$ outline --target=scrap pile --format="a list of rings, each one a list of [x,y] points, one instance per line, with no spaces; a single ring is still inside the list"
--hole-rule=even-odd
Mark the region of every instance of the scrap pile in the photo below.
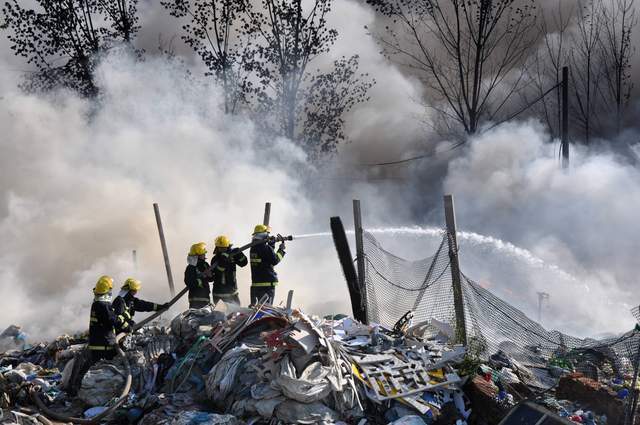
[[[7,351],[0,358],[1,423],[49,423],[33,402],[37,396],[47,408],[60,416],[94,418],[109,409],[120,395],[130,372],[131,388],[126,398],[108,418],[109,423],[171,424],[205,424],[276,423],[299,424],[328,423],[444,423],[464,423],[470,416],[470,404],[461,389],[464,382],[455,368],[464,358],[464,348],[449,345],[437,329],[400,329],[364,325],[344,316],[320,319],[295,310],[262,305],[257,308],[242,308],[229,312],[216,311],[211,307],[187,311],[175,317],[169,327],[146,327],[122,340],[127,362],[122,357],[89,366],[81,338],[62,337],[50,344]]]

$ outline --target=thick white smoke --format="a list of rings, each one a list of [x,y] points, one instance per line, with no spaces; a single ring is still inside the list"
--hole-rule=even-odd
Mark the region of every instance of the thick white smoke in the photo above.
[[[166,302],[168,292],[151,203],[158,202],[163,216],[177,287],[181,288],[186,253],[191,243],[202,240],[211,244],[215,236],[225,232],[238,245],[248,242],[253,225],[261,221],[264,201],[274,202],[272,224],[277,231],[300,231],[311,224],[311,207],[292,170],[306,166],[305,154],[286,140],[275,140],[270,148],[256,146],[253,127],[247,119],[226,117],[220,111],[218,90],[202,81],[184,81],[181,70],[157,59],[135,64],[125,55],[112,55],[99,68],[99,83],[105,96],[96,108],[70,94],[61,93],[49,98],[24,95],[15,88],[15,81],[3,82],[0,119],[4,140],[0,148],[0,298],[3,304],[0,327],[14,322],[23,325],[28,333],[46,337],[86,329],[93,283],[102,274],[113,275],[117,285],[131,274],[143,279],[142,297]],[[332,268],[322,260],[308,261],[296,257],[292,248],[281,270],[286,279],[280,298],[288,288],[297,289],[296,301],[302,305],[318,298],[319,282],[328,282],[318,270],[330,268],[340,276],[337,264]],[[243,298],[247,298],[249,274],[244,270],[240,276]],[[138,272],[134,270],[130,252],[138,250]],[[342,299],[340,293],[335,291],[320,302]],[[294,282],[305,282],[303,287],[295,287]]]
[[[600,332],[617,332],[632,328],[634,321],[628,310],[640,303],[637,293],[637,254],[640,247],[640,228],[637,223],[637,212],[640,208],[640,170],[607,153],[588,153],[579,148],[573,148],[570,170],[559,170],[557,145],[545,143],[547,136],[539,125],[529,123],[504,125],[496,130],[476,138],[463,156],[451,162],[444,186],[445,191],[455,194],[460,228],[500,238],[527,249],[550,265],[545,266],[512,247],[496,247],[495,243],[474,238],[462,239],[461,254],[463,265],[467,259],[467,274],[525,310],[535,320],[537,315],[537,291],[550,293],[549,303],[543,310],[543,324],[560,330],[590,335]],[[557,270],[554,265],[571,274],[572,278]]]

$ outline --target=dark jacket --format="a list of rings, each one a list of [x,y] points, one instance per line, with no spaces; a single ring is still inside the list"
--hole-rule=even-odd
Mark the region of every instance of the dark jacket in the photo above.
[[[89,342],[88,349],[102,351],[114,349],[115,341],[115,334],[116,318],[110,302],[105,299],[104,300],[97,296],[91,307],[89,333]]]
[[[215,254],[211,262],[211,267],[213,270],[213,281],[212,296],[223,296],[233,295],[238,292],[236,274],[236,266],[244,267],[248,264],[248,260],[245,254],[236,248],[227,251]]]
[[[207,277],[210,267],[208,263],[203,259],[199,259],[197,265],[188,265],[185,270],[184,280],[185,284],[189,289],[189,300],[191,305],[192,301],[196,303],[210,303],[210,287],[208,283],[212,281],[212,277]]]
[[[141,312],[157,311],[159,306],[157,304],[136,298],[131,292],[127,292],[123,297],[117,296],[113,301],[112,306],[116,319],[116,332],[130,331],[131,328],[135,323],[133,319],[136,311]]]
[[[276,265],[281,261],[285,254],[284,250],[282,249],[275,251],[273,244],[269,243],[264,243],[251,247],[250,251],[250,255],[252,282],[252,286],[256,287],[265,286],[276,286],[278,282],[278,277],[274,267]]]

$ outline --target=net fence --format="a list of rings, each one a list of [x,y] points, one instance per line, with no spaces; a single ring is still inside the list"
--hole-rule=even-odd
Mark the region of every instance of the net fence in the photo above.
[[[640,332],[633,331],[614,337],[605,339],[577,338],[554,330],[549,331],[517,309],[468,277],[461,273],[461,287],[464,324],[456,312],[447,232],[443,230],[441,242],[432,256],[420,260],[410,261],[399,257],[384,249],[380,242],[370,233],[364,231],[365,275],[367,314],[369,321],[391,327],[408,311],[414,311],[414,323],[429,323],[441,332],[443,328],[453,330],[464,327],[468,350],[483,359],[504,354],[533,371],[526,383],[540,387],[550,387],[555,381],[549,372],[554,368],[570,368],[598,380],[602,374],[617,376],[632,373],[640,342]],[[640,310],[632,312],[640,318]]]

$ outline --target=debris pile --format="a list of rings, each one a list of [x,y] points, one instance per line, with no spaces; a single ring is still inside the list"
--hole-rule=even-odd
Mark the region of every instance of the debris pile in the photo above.
[[[594,387],[594,381],[566,370],[556,393],[537,394],[524,382],[531,379],[532,371],[503,352],[496,353],[483,363],[464,347],[452,343],[454,331],[438,321],[426,322],[411,327],[405,317],[393,328],[363,324],[343,315],[320,318],[310,316],[299,310],[262,305],[253,308],[233,307],[234,311],[221,311],[211,306],[188,310],[175,317],[168,326],[147,326],[119,341],[125,354],[113,360],[91,364],[83,344],[83,336],[63,336],[51,343],[12,349],[0,355],[0,423],[48,423],[42,414],[61,420],[65,418],[95,418],[96,422],[154,424],[218,424],[233,425],[245,423],[317,424],[324,423],[420,425],[435,424],[497,423],[522,399],[536,399],[551,411],[576,423],[594,424],[615,424],[625,404],[611,385],[624,389],[620,382],[596,389],[611,398],[603,406],[602,398],[584,389],[583,399],[573,397],[577,386]],[[598,407],[589,397],[601,400]],[[122,389],[127,388],[126,398],[121,397]]]

